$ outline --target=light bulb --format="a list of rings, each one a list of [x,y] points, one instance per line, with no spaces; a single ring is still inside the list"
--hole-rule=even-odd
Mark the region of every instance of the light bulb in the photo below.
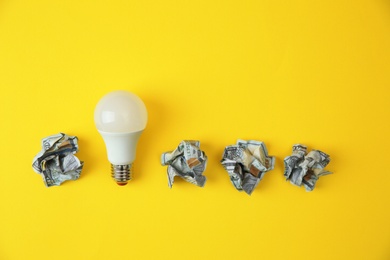
[[[104,96],[98,103],[94,112],[94,119],[97,128],[104,140],[106,147],[108,159],[111,164],[111,170],[112,176],[118,185],[126,185],[128,181],[132,179],[132,165],[135,159],[136,153],[136,148],[139,138],[146,126],[147,120],[147,110],[142,100],[136,95],[126,91],[113,91]]]

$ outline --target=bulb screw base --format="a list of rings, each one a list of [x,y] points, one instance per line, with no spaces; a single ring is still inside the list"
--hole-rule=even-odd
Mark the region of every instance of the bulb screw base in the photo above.
[[[111,164],[111,175],[118,185],[123,186],[127,184],[132,178],[132,164],[121,165],[117,165]]]

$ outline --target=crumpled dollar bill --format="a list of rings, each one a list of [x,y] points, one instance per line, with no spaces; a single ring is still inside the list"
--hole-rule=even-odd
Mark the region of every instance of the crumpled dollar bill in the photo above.
[[[161,165],[168,165],[167,173],[168,177],[168,184],[171,189],[175,178],[175,176],[179,176],[188,182],[192,183],[198,186],[203,187],[206,181],[206,177],[202,175],[206,167],[207,161],[207,157],[205,153],[200,149],[200,142],[192,140],[183,140],[179,145],[174,151],[170,152],[166,152],[162,154],[161,159]]]
[[[250,141],[238,140],[236,145],[227,146],[224,151],[221,163],[228,173],[231,181],[235,188],[240,191],[244,190],[250,196],[266,172],[272,170],[274,167],[275,161],[275,157],[269,156],[265,144],[260,141],[248,140]]]
[[[284,176],[293,184],[297,186],[304,186],[307,191],[312,191],[315,187],[316,183],[321,176],[327,175],[333,173],[324,169],[330,161],[329,155],[321,151],[317,150],[312,150],[307,155],[307,148],[305,145],[297,144],[293,146],[293,150],[292,155],[285,158],[284,161],[285,169]]]
[[[47,187],[58,186],[63,182],[69,180],[75,180],[79,178],[84,163],[78,159],[74,154],[78,151],[78,141],[77,137],[60,133],[42,139],[42,150],[34,157],[32,166],[35,172],[39,173],[43,178],[44,183]]]

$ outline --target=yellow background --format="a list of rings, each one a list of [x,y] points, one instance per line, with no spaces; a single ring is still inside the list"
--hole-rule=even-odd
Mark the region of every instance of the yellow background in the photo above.
[[[0,84],[1,132],[0,153],[1,163],[0,188],[0,259],[385,259],[390,259],[389,163],[390,4],[386,1],[155,1],[15,1],[1,0],[0,5]],[[117,89],[127,89],[143,98],[149,112],[149,123],[138,145],[134,180],[125,187],[119,187],[111,179],[103,141],[93,125],[94,106],[104,94]],[[264,140],[271,155],[277,156],[275,169],[267,173],[251,197],[236,191],[219,162],[225,146],[236,142],[237,138]],[[77,156],[86,163],[81,178],[47,189],[31,167],[32,158],[40,151],[40,138],[61,132],[79,137],[80,150]],[[207,181],[203,189],[177,179],[172,189],[167,188],[166,167],[160,166],[159,159],[161,153],[175,148],[182,139],[199,139],[209,159],[205,174]],[[283,158],[291,153],[291,145],[299,142],[330,154],[332,160],[328,167],[334,174],[321,178],[311,194],[283,180]]]

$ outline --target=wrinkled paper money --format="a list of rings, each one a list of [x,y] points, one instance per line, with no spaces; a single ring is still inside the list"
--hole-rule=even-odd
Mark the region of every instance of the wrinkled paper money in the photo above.
[[[58,186],[63,182],[69,180],[75,180],[79,178],[84,163],[78,159],[74,154],[78,151],[78,141],[77,137],[59,133],[59,134],[46,137],[47,138],[42,139],[42,150],[33,159],[33,170],[41,175],[46,186],[49,187],[57,185]]]
[[[206,167],[207,161],[207,157],[204,152],[200,150],[200,142],[191,140],[183,140],[179,145],[174,151],[170,152],[166,152],[162,154],[161,159],[161,165],[168,165],[167,173],[168,177],[168,184],[171,189],[175,178],[175,176],[179,176],[188,182],[192,183],[198,186],[203,187],[206,181],[206,177],[202,175]]]
[[[285,169],[284,176],[293,184],[297,186],[304,186],[307,191],[312,191],[314,188],[319,177],[333,173],[324,169],[330,161],[329,155],[321,151],[317,150],[312,150],[307,155],[307,148],[305,145],[297,144],[293,146],[293,150],[292,155],[285,158],[284,161]]]
[[[236,145],[227,146],[224,151],[221,163],[228,173],[231,181],[235,188],[240,191],[244,190],[250,196],[266,172],[272,170],[274,167],[275,161],[275,157],[269,156],[265,145],[263,142],[251,140],[247,141],[242,140],[238,140]]]

